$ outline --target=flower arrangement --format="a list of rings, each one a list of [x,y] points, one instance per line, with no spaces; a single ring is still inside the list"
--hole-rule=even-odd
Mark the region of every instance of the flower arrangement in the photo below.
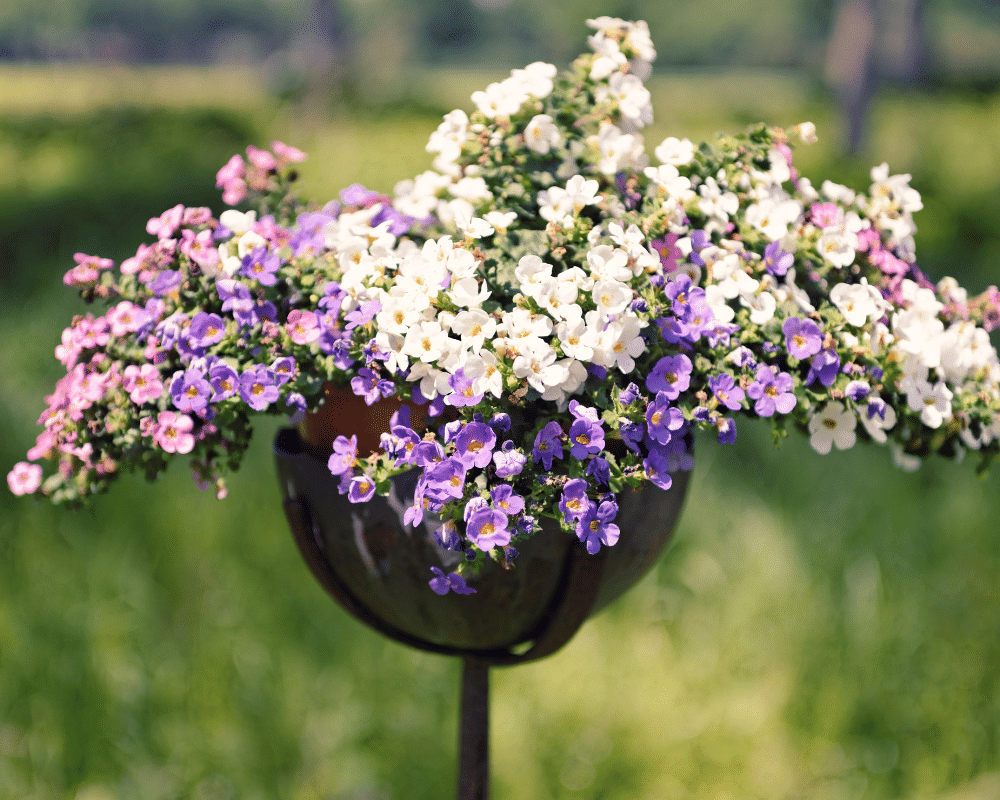
[[[655,54],[646,25],[604,17],[589,21],[591,50],[564,72],[537,62],[471,96],[476,110],[449,112],[427,145],[434,168],[396,186],[392,198],[352,185],[326,206],[304,202],[292,192],[300,151],[278,142],[233,158],[217,174],[228,211],[176,206],[147,224],[153,240],[120,264],[80,254],[64,281],[107,310],[75,317],[55,352],[67,372],[48,399],[36,445],[7,477],[12,491],[75,504],[108,487],[121,472],[138,469],[154,479],[176,455],[190,459],[198,484],[225,496],[224,473],[237,466],[248,445],[254,411],[301,417],[323,404],[324,385],[348,388],[370,405],[392,396],[406,400],[374,453],[359,451],[356,437],[337,437],[328,463],[342,493],[358,504],[387,491],[392,475],[421,469],[408,524],[436,514],[438,543],[467,555],[457,573],[430,572],[434,591],[472,592],[464,578],[488,557],[508,563],[542,516],[554,518],[593,553],[619,539],[616,496],[648,481],[668,490],[672,471],[691,468],[690,431],[711,428],[722,444],[735,441],[738,417],[767,417],[779,439],[790,427],[804,433],[818,452],[849,448],[860,438],[890,444],[904,467],[936,452],[953,458],[965,449],[981,451],[984,468],[1000,452],[1000,361],[988,335],[1000,322],[1000,294],[995,287],[972,299],[950,278],[934,284],[916,267],[913,214],[922,204],[908,177],[877,166],[867,195],[827,181],[817,188],[795,170],[787,133],[762,125],[700,145],[670,137],[646,154],[641,131],[653,119],[646,79]],[[436,425],[411,427],[410,408],[419,406]],[[794,129],[805,142],[816,138],[811,123]]]

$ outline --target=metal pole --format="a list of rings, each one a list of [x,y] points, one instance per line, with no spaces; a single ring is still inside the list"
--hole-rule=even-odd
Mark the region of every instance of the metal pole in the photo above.
[[[458,783],[457,800],[489,800],[489,664],[473,658],[464,658],[463,667],[460,712]]]

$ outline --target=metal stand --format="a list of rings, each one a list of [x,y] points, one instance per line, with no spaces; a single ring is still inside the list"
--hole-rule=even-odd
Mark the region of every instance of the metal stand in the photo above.
[[[464,658],[460,707],[460,730],[459,735],[457,800],[489,800],[489,664],[472,658]]]

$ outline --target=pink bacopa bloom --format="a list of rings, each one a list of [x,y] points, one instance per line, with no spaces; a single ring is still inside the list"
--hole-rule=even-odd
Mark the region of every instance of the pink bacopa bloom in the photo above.
[[[159,240],[171,239],[183,220],[184,206],[179,204],[166,211],[159,217],[152,218],[147,222],[146,231],[151,235],[155,235]]]
[[[271,142],[271,149],[281,163],[298,163],[306,160],[306,154],[302,151],[294,147],[277,140]]]
[[[75,253],[74,258],[76,265],[64,275],[64,284],[68,286],[86,285],[97,281],[102,271],[113,267],[113,261],[109,259],[91,256],[81,253]]]
[[[23,462],[18,462],[7,476],[9,487],[13,494],[18,495],[32,494],[40,487],[42,476],[42,469],[40,465]]]
[[[141,366],[131,365],[125,368],[123,379],[123,388],[128,392],[132,402],[138,405],[156,400],[163,394],[163,384],[160,379],[160,375],[156,367],[150,364],[145,364]]]
[[[187,414],[179,414],[169,410],[159,412],[153,432],[153,441],[166,452],[184,454],[191,452],[194,446],[195,439],[191,432],[193,425],[193,420]]]
[[[304,345],[318,340],[322,332],[319,326],[318,319],[315,313],[307,310],[295,309],[288,314],[286,326],[293,342],[300,345]]]

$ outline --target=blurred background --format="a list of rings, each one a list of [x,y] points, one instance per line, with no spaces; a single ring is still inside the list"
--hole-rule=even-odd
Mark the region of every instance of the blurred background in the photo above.
[[[34,442],[36,418],[61,369],[51,353],[80,301],[60,282],[76,251],[123,260],[145,239],[145,221],[178,202],[221,209],[213,174],[234,153],[279,138],[310,152],[302,173],[307,194],[324,199],[355,180],[382,191],[430,166],[423,145],[445,111],[470,107],[470,92],[535,59],[564,65],[585,47],[585,18],[606,14],[648,20],[660,58],[650,84],[657,116],[648,147],[669,135],[698,139],[760,119],[788,127],[810,118],[821,139],[796,154],[805,175],[867,188],[869,167],[888,160],[893,172],[910,172],[926,206],[917,216],[919,264],[934,278],[952,274],[975,293],[997,282],[1000,236],[1000,10],[988,0],[771,0],[745,5],[708,0],[535,3],[528,0],[0,0],[0,336],[3,342],[0,452],[5,473]],[[820,458],[801,440],[774,448],[766,432],[745,423],[735,447],[699,440],[695,482],[674,544],[652,575],[544,663],[493,672],[494,795],[498,798],[768,798],[997,798],[1000,794],[1000,602],[997,474],[980,481],[971,463],[930,462],[915,473],[897,472],[887,452],[864,447]],[[269,449],[278,421],[266,422],[226,501],[199,493],[181,468],[153,486],[128,477],[90,510],[75,514],[0,495],[0,798],[99,800],[132,798],[384,800],[453,797],[459,664],[386,642],[335,608],[303,566],[280,511]]]

